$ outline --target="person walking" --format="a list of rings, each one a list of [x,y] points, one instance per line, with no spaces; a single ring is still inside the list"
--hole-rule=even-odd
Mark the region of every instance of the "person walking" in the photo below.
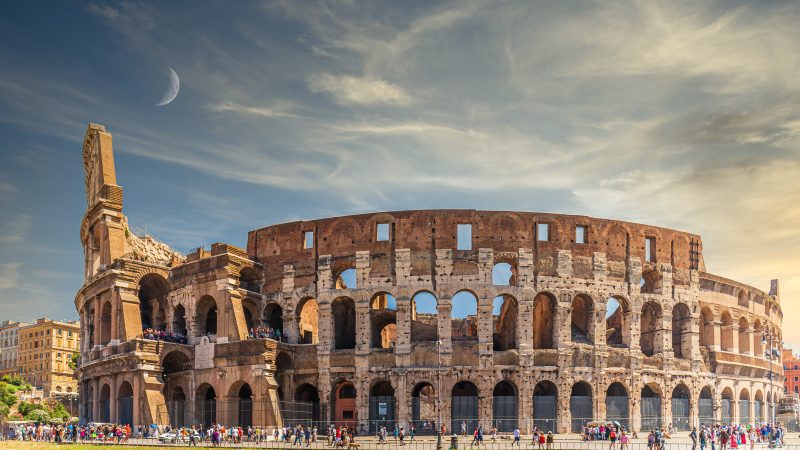
[[[520,431],[517,425],[515,427],[513,432],[514,440],[511,445],[512,447],[516,444],[519,448],[520,444]],[[493,431],[496,433],[496,427]],[[494,435],[493,437],[493,443],[494,441]]]
[[[692,430],[689,435],[692,442],[692,446],[691,450],[696,450],[698,437],[696,427],[693,427]]]

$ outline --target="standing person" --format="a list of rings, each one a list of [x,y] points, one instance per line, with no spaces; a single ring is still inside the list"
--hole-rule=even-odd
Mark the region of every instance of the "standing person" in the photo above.
[[[617,435],[614,427],[609,427],[608,434],[608,438],[610,442],[609,446],[609,450],[615,450],[616,448]]]
[[[513,434],[514,438],[514,440],[511,445],[513,446],[515,443],[519,448],[520,444],[520,431],[518,427],[519,426],[515,426]],[[496,433],[496,428],[493,428],[493,433]],[[494,441],[494,434],[493,435],[493,443]]]
[[[395,424],[394,430],[393,432],[395,446],[397,444],[399,435],[399,425],[397,424]]]
[[[552,433],[552,431],[548,431],[548,433],[546,439],[546,450],[552,450],[554,442],[554,437]]]
[[[750,450],[755,450],[755,442],[757,438],[757,434],[754,428],[751,428],[749,436],[750,444]]]
[[[621,431],[620,442],[620,450],[628,450],[629,437],[628,436],[625,431]]]
[[[461,427],[461,431],[462,437],[466,437],[467,427],[466,421],[462,421]]]
[[[697,436],[697,431],[696,427],[693,427],[691,432],[690,433],[690,438],[692,442],[692,446],[691,450],[696,450],[697,444],[698,434]]]
[[[414,424],[412,423],[410,427],[409,434],[410,438],[410,442],[414,443],[415,439],[416,430]]]
[[[655,433],[652,431],[650,431],[647,437],[647,442],[648,450],[654,450],[655,443],[656,441],[655,437]]]
[[[472,446],[473,445],[477,443],[479,443],[478,432],[478,428],[476,427],[473,434],[473,440],[470,445]]]
[[[497,434],[497,430],[498,431],[496,426],[493,426],[491,432],[492,439],[492,443],[495,443]],[[513,446],[513,443],[512,444]]]
[[[400,445],[402,446],[406,445],[404,443],[405,430],[403,426],[400,426],[399,433],[399,437]]]

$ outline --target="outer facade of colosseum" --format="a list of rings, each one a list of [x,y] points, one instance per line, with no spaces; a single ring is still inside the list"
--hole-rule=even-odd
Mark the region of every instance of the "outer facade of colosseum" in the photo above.
[[[651,226],[579,216],[506,211],[436,210],[389,212],[279,224],[249,232],[246,251],[223,243],[182,255],[153,239],[132,234],[122,213],[122,189],[116,183],[111,135],[100,125],[89,125],[83,147],[88,208],[80,230],[86,256],[85,282],[74,300],[81,317],[80,413],[82,421],[188,424],[218,422],[271,426],[287,422],[347,423],[365,433],[382,424],[414,424],[420,434],[443,422],[451,431],[462,423],[496,425],[502,430],[539,428],[565,433],[592,419],[613,419],[639,430],[672,423],[680,429],[716,421],[748,422],[765,420],[781,389],[779,377],[771,388],[761,335],[765,331],[780,338],[782,319],[777,280],[767,292],[706,272],[700,236]],[[187,344],[142,339],[145,326],[187,335]],[[282,331],[282,341],[249,338],[248,331],[257,325]],[[777,361],[772,368],[780,376],[783,367]]]

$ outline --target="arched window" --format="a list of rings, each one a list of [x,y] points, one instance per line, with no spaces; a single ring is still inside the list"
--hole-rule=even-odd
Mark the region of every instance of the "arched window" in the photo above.
[[[659,388],[655,385],[649,384],[644,386],[641,392],[641,408],[640,412],[641,416],[641,430],[653,430],[658,429],[662,426],[661,401],[662,401]]]
[[[217,423],[216,406],[216,394],[214,389],[210,384],[204,383],[197,388],[196,395],[196,413],[197,422],[207,428],[213,424]]]
[[[185,311],[184,305],[177,305],[173,311],[172,330],[173,332],[181,334],[185,336],[187,333]]]
[[[624,385],[618,382],[615,382],[610,384],[606,392],[606,397],[605,401],[606,409],[606,416],[608,420],[619,422],[626,429],[630,429],[630,422],[629,399],[628,391]]]
[[[744,354],[749,354],[751,345],[752,336],[748,320],[744,317],[741,317],[739,321],[738,339],[739,343],[739,353]]]
[[[128,381],[123,381],[119,388],[117,399],[118,414],[116,422],[122,425],[128,425],[133,426],[133,389],[131,385]]]
[[[715,321],[713,313],[709,307],[705,307],[701,309],[700,332],[700,340],[701,345],[710,349],[715,349],[716,344],[715,337]]]
[[[609,297],[606,303],[606,341],[609,346],[616,347],[630,347],[630,308],[626,299],[619,297]]]
[[[494,351],[503,351],[517,348],[517,335],[518,305],[516,299],[509,295],[503,295],[496,297],[493,301],[493,347]]]
[[[672,314],[672,342],[674,358],[691,359],[691,320],[689,308],[685,303],[678,303],[673,307]]]
[[[672,424],[674,428],[680,431],[689,431],[690,427],[690,392],[687,386],[683,384],[678,384],[673,391],[671,400],[672,420]]]
[[[283,329],[283,311],[280,305],[276,303],[268,303],[264,309],[262,317],[262,321],[263,325],[274,330],[276,334],[282,337],[284,336]]]
[[[732,409],[733,391],[729,388],[725,388],[722,393],[720,406],[721,408],[721,418],[722,423],[728,424],[732,423],[733,412]]]
[[[356,333],[355,327],[356,321],[355,303],[352,299],[345,297],[339,297],[333,301],[331,318],[334,331],[334,349],[355,349]]]
[[[534,426],[545,432],[551,431],[556,432],[557,428],[557,389],[554,383],[547,381],[541,381],[534,386],[533,401],[533,412]]]
[[[201,298],[196,307],[197,313],[197,320],[198,330],[200,335],[216,335],[218,330],[218,311],[216,302],[214,298],[208,295],[201,297]]]
[[[411,299],[411,342],[438,341],[438,303],[436,297],[428,291],[422,291],[415,294]]]
[[[543,292],[536,295],[534,299],[533,324],[532,324],[534,340],[533,345],[534,349],[550,349],[554,348],[553,333],[553,326],[557,303],[556,299],[552,294]]]
[[[450,428],[455,433],[462,429],[472,430],[477,426],[479,421],[478,406],[478,390],[476,385],[468,381],[459,381],[453,387],[451,393],[451,424]]]
[[[511,383],[504,380],[496,384],[493,390],[493,425],[501,432],[513,432],[518,423],[518,403],[516,387]]]
[[[728,352],[733,351],[733,319],[731,315],[728,311],[724,311],[721,316],[721,349]]]
[[[397,341],[397,307],[396,300],[390,293],[382,292],[373,296],[370,302],[371,342],[371,348],[388,349],[394,348]]]
[[[338,289],[353,289],[357,288],[357,281],[356,272],[354,268],[349,268],[340,272],[336,279],[335,288]]]
[[[589,344],[592,343],[592,338],[594,330],[593,316],[593,303],[591,298],[585,295],[578,295],[572,300],[571,311],[571,339],[575,342],[585,343]]]
[[[333,416],[337,425],[341,424],[347,426],[356,426],[357,414],[355,401],[356,397],[356,390],[352,383],[345,381],[339,384],[333,392]]]
[[[294,423],[311,420],[314,423],[319,422],[320,418],[320,398],[317,388],[307,383],[297,387],[294,399],[298,404],[294,411],[302,413],[288,418],[284,415],[284,420],[290,423]],[[312,414],[308,417],[308,411]]]
[[[711,425],[714,421],[714,411],[712,390],[709,386],[705,386],[701,391],[698,401],[698,413],[700,425]]]
[[[585,424],[594,419],[592,392],[591,386],[587,382],[581,381],[574,384],[572,387],[570,399],[571,429],[574,432],[580,432]]]
[[[662,310],[660,304],[651,301],[645,303],[642,308],[640,331],[640,346],[642,353],[648,356],[653,356],[657,351],[661,351],[661,347],[663,329],[661,324],[662,320]]]
[[[250,267],[245,267],[240,271],[239,280],[239,288],[255,293],[260,293],[261,289],[260,284],[260,280],[257,272],[254,268]]]
[[[386,381],[382,381],[374,384],[370,390],[369,403],[369,416],[370,432],[375,433],[383,427],[389,429],[394,426],[395,416],[395,392],[390,382]]]
[[[437,426],[436,397],[434,387],[429,383],[423,382],[416,385],[412,392],[412,423],[419,434],[435,434]]]
[[[101,345],[105,345],[109,343],[111,339],[112,316],[111,315],[111,303],[112,302],[108,301],[103,304],[101,311],[101,337],[100,341]]]
[[[514,269],[511,264],[503,262],[494,265],[492,271],[492,279],[493,285],[500,286],[507,286],[515,284],[515,273]]]
[[[454,295],[452,299],[451,318],[451,336],[452,340],[478,340],[478,334],[477,299],[471,292],[465,291],[460,291]]]
[[[155,273],[146,274],[140,281],[138,294],[141,320],[143,329],[150,328],[162,331],[166,329],[165,317],[165,313],[167,305],[167,296],[170,290],[169,284],[163,276]]]
[[[318,313],[319,309],[318,304],[314,298],[304,298],[298,305],[296,309],[299,329],[299,343],[306,344],[314,344],[318,343],[318,334],[319,330],[318,323]]]

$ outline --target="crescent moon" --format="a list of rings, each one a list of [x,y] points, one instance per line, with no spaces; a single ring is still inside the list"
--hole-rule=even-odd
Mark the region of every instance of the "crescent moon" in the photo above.
[[[164,106],[170,103],[177,97],[180,87],[180,81],[178,76],[176,72],[169,66],[170,76],[170,84],[168,89],[165,93],[160,102],[156,103],[156,106]]]

